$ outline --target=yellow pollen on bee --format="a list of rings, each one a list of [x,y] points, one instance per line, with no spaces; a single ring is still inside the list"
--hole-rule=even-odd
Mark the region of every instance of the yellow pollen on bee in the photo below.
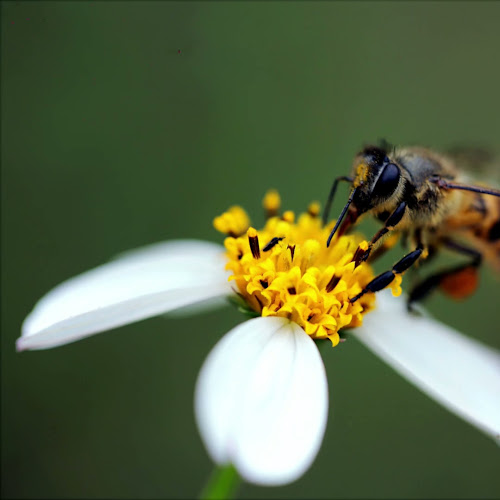
[[[367,181],[369,171],[368,166],[366,163],[360,162],[362,163],[359,163],[355,170],[355,177],[353,183],[353,187],[355,188]]]
[[[349,299],[357,295],[373,279],[373,271],[366,261],[358,265],[352,260],[358,247],[367,248],[368,244],[357,235],[341,235],[329,248],[325,245],[334,222],[323,227],[319,214],[319,204],[310,204],[309,210],[296,218],[292,210],[269,218],[261,230],[249,226],[242,235],[226,237],[225,242],[227,261],[226,268],[232,272],[229,280],[235,283],[235,290],[246,302],[249,307],[262,316],[275,316],[288,318],[301,326],[308,335],[315,339],[329,338],[334,346],[340,342],[339,330],[361,325],[365,313],[374,307],[375,295],[370,292],[351,304]],[[393,294],[402,281],[396,277]]]

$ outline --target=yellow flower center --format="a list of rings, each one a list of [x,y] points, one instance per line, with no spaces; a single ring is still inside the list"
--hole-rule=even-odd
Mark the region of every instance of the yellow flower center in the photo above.
[[[236,292],[243,298],[250,308],[260,315],[286,317],[300,325],[308,335],[316,339],[329,338],[334,346],[339,343],[339,329],[361,326],[363,314],[372,309],[375,303],[375,294],[368,293],[352,304],[349,299],[355,297],[373,279],[373,271],[369,264],[355,262],[353,258],[359,246],[366,248],[367,242],[357,235],[345,235],[333,238],[331,246],[327,248],[326,242],[335,220],[323,227],[319,217],[320,207],[318,203],[312,203],[306,213],[301,213],[295,222],[295,213],[288,211],[279,216],[280,200],[277,192],[271,191],[264,197],[264,207],[269,218],[262,230],[249,227],[250,220],[242,207],[233,207],[226,213],[214,219],[214,228],[228,235],[224,242],[228,261],[226,268],[233,272],[229,279],[234,281],[237,288]],[[394,294],[399,296],[401,279],[398,275],[391,285]]]

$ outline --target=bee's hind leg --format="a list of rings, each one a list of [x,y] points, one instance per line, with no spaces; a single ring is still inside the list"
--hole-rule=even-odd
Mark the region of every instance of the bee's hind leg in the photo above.
[[[467,297],[474,292],[477,287],[478,281],[478,269],[482,260],[482,254],[476,250],[462,245],[448,239],[443,242],[446,247],[457,252],[472,257],[471,261],[431,275],[416,285],[410,292],[407,305],[409,310],[412,310],[412,306],[416,303],[424,299],[437,288],[439,287],[447,294],[456,299],[462,299]]]

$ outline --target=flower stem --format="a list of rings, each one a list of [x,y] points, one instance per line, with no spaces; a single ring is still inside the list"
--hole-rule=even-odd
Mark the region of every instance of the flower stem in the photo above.
[[[239,485],[240,479],[236,470],[231,464],[219,467],[214,470],[205,486],[199,496],[200,500],[223,500],[231,498]]]

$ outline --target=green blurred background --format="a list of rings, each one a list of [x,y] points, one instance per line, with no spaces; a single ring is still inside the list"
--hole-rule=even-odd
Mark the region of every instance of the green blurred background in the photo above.
[[[3,2],[2,7],[2,485],[2,497],[132,498],[195,497],[213,468],[195,427],[192,399],[196,375],[209,349],[242,318],[231,308],[182,319],[151,319],[52,350],[17,354],[13,348],[22,322],[37,300],[53,286],[128,249],[168,238],[221,239],[212,227],[212,217],[240,202],[261,223],[261,198],[269,186],[281,190],[285,208],[300,211],[313,199],[325,200],[333,176],[348,172],[352,157],[362,144],[384,138],[400,144],[416,143],[442,149],[458,144],[498,146],[500,118],[499,90],[500,3],[228,2]],[[323,446],[313,467],[296,483],[279,489],[242,485],[240,497],[447,498],[500,496],[499,449],[492,441],[415,389],[354,340],[339,348],[322,350],[330,384],[331,416]],[[461,305],[437,295],[427,304],[432,313],[445,322],[498,348],[498,282],[485,267],[479,292]],[[343,186],[333,209],[339,211],[348,190]]]

